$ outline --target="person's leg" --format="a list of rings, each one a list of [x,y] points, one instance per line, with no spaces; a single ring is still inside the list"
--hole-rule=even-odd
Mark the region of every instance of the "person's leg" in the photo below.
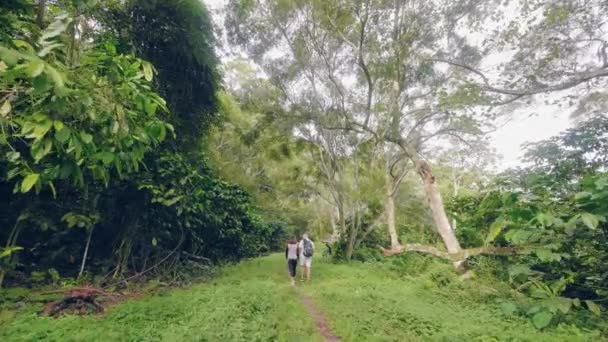
[[[296,263],[297,265],[296,260],[288,260],[288,265],[290,280],[291,284],[294,285],[295,283],[295,279]]]
[[[311,268],[312,258],[307,258],[306,261],[306,277],[307,281],[310,281],[311,277]]]
[[[300,260],[300,265],[302,269],[301,274],[301,281],[304,281],[306,270],[306,266],[303,256]]]

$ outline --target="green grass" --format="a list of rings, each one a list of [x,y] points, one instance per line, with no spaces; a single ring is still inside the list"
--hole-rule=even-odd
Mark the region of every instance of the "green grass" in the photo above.
[[[0,341],[208,341],[311,341],[320,340],[314,324],[301,305],[294,291],[288,284],[282,261],[279,254],[244,262],[238,265],[225,268],[219,277],[206,283],[172,291],[165,295],[157,295],[145,299],[128,301],[112,308],[102,316],[70,316],[57,319],[38,316],[36,312],[41,307],[29,307],[0,328]]]
[[[0,313],[0,341],[277,341],[321,341],[314,323],[304,309],[296,291],[287,284],[286,269],[282,255],[276,254],[271,256],[252,260],[223,269],[221,275],[205,283],[138,300],[130,300],[112,308],[105,315],[84,317],[70,316],[57,319],[37,316],[40,306],[29,306],[19,311]],[[492,302],[500,291],[495,291],[480,281],[461,282],[436,263],[417,272],[413,266],[409,275],[400,275],[391,268],[391,262],[372,264],[353,263],[341,265],[329,264],[316,257],[313,266],[313,282],[298,285],[313,298],[319,311],[324,313],[334,333],[346,341],[597,341],[601,339],[597,333],[583,331],[572,326],[564,326],[538,331],[525,319],[515,316],[507,317]]]
[[[335,334],[347,341],[571,341],[600,341],[599,333],[582,331],[574,326],[561,326],[538,332],[527,319],[517,317],[507,317],[493,303],[498,292],[475,280],[462,282],[455,276],[443,276],[450,266],[446,265],[412,277],[399,276],[384,263],[367,264],[357,263],[338,265],[317,262],[314,268],[314,281],[305,291],[313,297],[318,308],[325,313]]]

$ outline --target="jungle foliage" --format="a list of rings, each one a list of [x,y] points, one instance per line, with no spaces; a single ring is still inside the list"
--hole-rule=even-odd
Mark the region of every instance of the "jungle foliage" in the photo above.
[[[41,284],[60,281],[116,284],[125,278],[142,274],[180,280],[207,270],[209,264],[236,260],[261,254],[276,248],[285,228],[282,223],[267,223],[256,213],[249,196],[241,187],[223,181],[210,169],[202,144],[210,126],[218,120],[216,91],[220,82],[212,29],[206,10],[199,1],[143,1],[113,2],[81,1],[37,2],[14,0],[0,5],[0,20],[4,26],[0,54],[0,196],[4,202],[0,209],[1,277],[7,284]],[[176,44],[186,36],[189,44]]]

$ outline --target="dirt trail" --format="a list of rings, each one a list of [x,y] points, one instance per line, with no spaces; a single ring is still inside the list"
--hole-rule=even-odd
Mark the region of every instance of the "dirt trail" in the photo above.
[[[299,294],[303,304],[309,314],[314,320],[319,331],[326,341],[334,342],[342,340],[340,338],[333,334],[325,317],[316,307],[311,297],[306,294],[302,290],[298,290],[298,294]]]

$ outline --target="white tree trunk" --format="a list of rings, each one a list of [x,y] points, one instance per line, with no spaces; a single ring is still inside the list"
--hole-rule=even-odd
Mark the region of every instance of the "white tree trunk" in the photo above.
[[[391,248],[396,248],[400,246],[396,227],[395,212],[395,203],[394,198],[393,187],[390,176],[387,171],[386,184],[385,214],[386,222],[391,242]]]
[[[416,160],[416,168],[418,173],[422,179],[425,191],[431,210],[433,219],[438,232],[442,239],[449,254],[456,254],[461,253],[462,249],[451,226],[445,211],[441,196],[435,184],[435,179],[428,163],[422,160]],[[462,260],[454,261],[454,266],[458,268],[462,265]]]

